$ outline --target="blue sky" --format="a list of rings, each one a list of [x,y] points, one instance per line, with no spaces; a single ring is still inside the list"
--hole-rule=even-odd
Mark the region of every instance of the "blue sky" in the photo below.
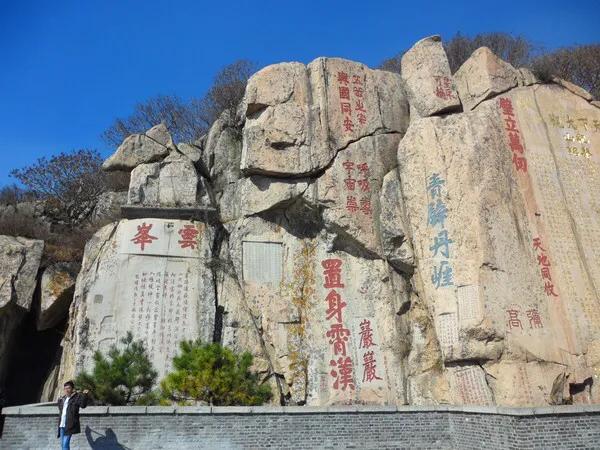
[[[482,1],[341,1],[222,1],[218,2],[146,0],[62,1],[0,0],[0,51],[2,66],[0,73],[0,185],[12,182],[8,171],[31,164],[37,157],[84,147],[95,148],[107,156],[112,150],[99,137],[116,117],[128,116],[136,103],[157,94],[175,94],[185,98],[203,95],[219,68],[239,58],[251,59],[262,65],[285,61],[308,62],[319,56],[337,56],[359,61],[374,66],[425,36],[437,33],[449,39],[458,31],[468,34],[490,31],[502,31],[522,35],[549,49],[567,45],[600,42],[600,1]]]

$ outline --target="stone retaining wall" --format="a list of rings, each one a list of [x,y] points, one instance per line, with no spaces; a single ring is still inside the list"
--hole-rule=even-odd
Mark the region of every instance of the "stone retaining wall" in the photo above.
[[[263,448],[434,448],[438,449],[467,448],[504,449],[519,448],[597,448],[600,444],[600,405],[594,406],[569,406],[534,408],[471,407],[451,406],[421,407],[412,406],[392,407],[366,407],[362,406],[315,408],[307,407],[89,407],[82,411],[82,434],[73,437],[72,449],[155,449],[216,448],[220,449]],[[56,407],[28,405],[6,408],[1,412],[4,420],[0,449],[54,449],[60,446],[55,436],[58,413]]]

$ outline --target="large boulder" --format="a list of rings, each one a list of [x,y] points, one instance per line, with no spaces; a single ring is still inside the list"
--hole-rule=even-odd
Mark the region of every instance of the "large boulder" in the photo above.
[[[529,84],[530,79],[525,72],[520,73],[508,63],[500,59],[488,47],[481,47],[474,52],[457,71],[454,75],[458,91],[459,96],[465,110],[471,110],[484,100],[495,96],[517,86],[521,78],[523,84]]]
[[[405,84],[407,95],[411,106],[420,117],[425,117],[437,114],[460,110],[460,103],[450,69],[447,57],[442,44],[440,36],[435,35],[420,40],[403,55],[401,61],[401,68],[402,78]]]
[[[230,188],[240,177],[240,171],[242,151],[242,125],[240,125],[230,111],[225,111],[213,124],[205,137],[201,140],[202,148],[200,164],[205,173],[201,172],[203,176],[210,180],[210,189],[216,201],[220,199],[226,189]]]
[[[198,193],[199,177],[193,164],[188,157],[180,153],[173,153],[161,162],[141,164],[132,170],[128,196],[128,205],[142,206],[181,207],[191,207],[199,204]]]
[[[247,174],[259,174],[277,176],[295,176],[315,174],[329,165],[337,153],[350,143],[370,135],[385,133],[403,133],[408,125],[408,105],[404,97],[399,76],[385,72],[371,70],[362,64],[337,58],[320,58],[305,66],[299,63],[285,63],[269,66],[258,72],[249,80],[244,101],[246,121],[244,128],[241,168]]]
[[[402,204],[402,195],[400,182],[396,168],[386,174],[383,180],[379,199],[380,203],[380,213],[379,218],[381,237],[381,242],[383,253],[388,262],[398,271],[410,275],[414,269],[414,253],[411,245],[410,238],[405,222]]]
[[[304,194],[308,202],[321,209],[324,222],[329,231],[342,235],[347,242],[354,241],[370,254],[381,257],[383,253],[380,231],[380,193],[384,175],[396,165],[396,149],[401,136],[397,134],[382,134],[367,137],[352,143],[339,153],[331,165]]]
[[[195,145],[186,143],[181,143],[177,145],[177,150],[184,155],[191,161],[196,164],[201,158],[202,154],[201,148]]]
[[[25,311],[29,311],[31,307],[36,283],[36,279],[44,246],[43,241],[27,239],[25,238],[0,235],[0,255],[2,255],[2,265],[0,265],[0,311],[15,306]]]
[[[134,134],[127,137],[114,153],[103,163],[102,168],[107,171],[114,170],[133,170],[137,165],[158,161],[167,156],[173,147],[173,143],[169,132],[164,124],[159,124],[149,130],[143,134]]]

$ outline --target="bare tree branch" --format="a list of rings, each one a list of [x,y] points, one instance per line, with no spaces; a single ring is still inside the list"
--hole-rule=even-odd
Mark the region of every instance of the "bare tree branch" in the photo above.
[[[168,128],[176,142],[192,142],[201,137],[221,114],[225,110],[235,111],[243,97],[247,80],[255,71],[257,67],[254,63],[246,60],[238,60],[219,71],[207,93],[201,98],[192,98],[188,103],[176,96],[159,95],[136,105],[133,113],[128,118],[118,118],[102,135],[103,139],[110,145],[117,146],[129,135],[144,132],[156,124],[163,122]]]

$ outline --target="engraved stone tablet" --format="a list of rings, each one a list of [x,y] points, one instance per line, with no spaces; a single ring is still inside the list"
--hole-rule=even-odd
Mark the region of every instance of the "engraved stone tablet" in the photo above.
[[[243,241],[243,275],[245,280],[260,283],[273,283],[277,284],[281,282],[282,276],[283,252],[283,247],[281,243],[269,242]]]

